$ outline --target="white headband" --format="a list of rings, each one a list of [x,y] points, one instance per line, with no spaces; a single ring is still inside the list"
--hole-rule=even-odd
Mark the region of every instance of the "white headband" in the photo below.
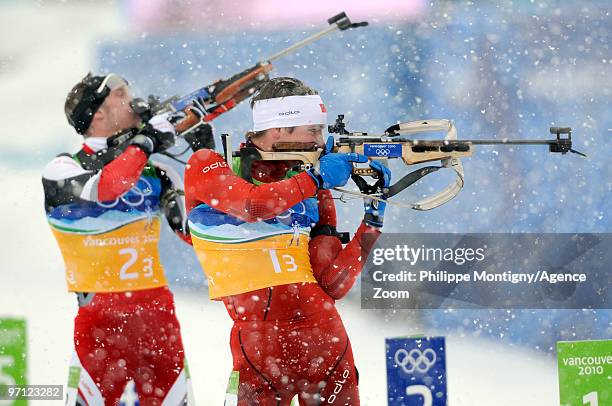
[[[327,111],[320,96],[318,95],[307,95],[303,96],[291,96],[260,100],[255,102],[253,108],[253,131],[261,131],[273,128],[282,128],[299,126],[304,125],[325,125],[327,122]]]

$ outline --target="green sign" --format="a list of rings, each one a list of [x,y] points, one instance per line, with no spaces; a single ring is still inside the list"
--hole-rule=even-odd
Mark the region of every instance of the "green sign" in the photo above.
[[[67,383],[68,388],[78,389],[78,387],[80,379],[81,371],[81,367],[75,366],[71,366],[69,369],[68,385]]]
[[[612,405],[612,340],[598,340],[594,341],[557,342],[560,401],[560,406],[601,406]]]
[[[25,320],[13,319],[0,319],[0,386],[9,385],[27,385],[26,372],[26,325]],[[5,399],[0,401],[0,405],[20,406],[27,405],[27,400],[21,400],[10,401]]]

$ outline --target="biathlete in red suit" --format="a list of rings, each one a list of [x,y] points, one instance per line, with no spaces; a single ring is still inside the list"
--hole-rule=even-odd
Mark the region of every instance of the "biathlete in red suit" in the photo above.
[[[174,144],[174,127],[165,117],[156,116],[145,125],[130,107],[131,98],[126,81],[113,74],[105,76],[87,76],[72,89],[66,100],[66,114],[71,125],[85,137],[83,148],[74,155],[62,154],[50,162],[44,169],[43,178],[47,219],[64,258],[68,290],[77,294],[79,310],[75,319],[74,340],[75,350],[70,369],[67,405],[117,405],[128,382],[133,381],[140,405],[184,405],[189,398],[190,386],[179,324],[175,312],[173,296],[169,289],[159,257],[158,244],[162,216],[166,217],[170,226],[180,237],[189,242],[180,176],[167,166],[149,159],[150,154],[161,151]],[[112,142],[113,134],[129,128],[139,129],[139,134],[127,145],[115,146]],[[199,141],[207,134],[200,129],[196,137]]]
[[[232,167],[218,154],[210,150],[200,150],[190,158],[185,175],[186,204],[193,244],[208,278],[211,298],[223,301],[234,322],[230,338],[233,366],[226,396],[226,405],[289,405],[296,394],[301,405],[335,404],[340,405],[359,405],[358,374],[354,364],[350,341],[335,306],[335,300],[342,298],[351,288],[373,243],[379,234],[384,207],[372,208],[350,242],[344,248],[336,232],[336,212],[329,188],[346,184],[352,170],[352,162],[366,162],[366,158],[357,154],[326,154],[321,158],[318,170],[297,173],[292,170],[293,162],[255,161],[250,169],[251,181],[243,180],[245,164],[235,157]],[[246,145],[269,152],[275,142],[322,143],[322,128],[327,118],[320,96],[296,79],[278,78],[266,83],[255,98],[254,111],[255,130]],[[376,164],[374,168],[390,177],[388,170]],[[296,112],[290,116],[277,114],[286,111]],[[367,233],[374,238],[361,239]]]

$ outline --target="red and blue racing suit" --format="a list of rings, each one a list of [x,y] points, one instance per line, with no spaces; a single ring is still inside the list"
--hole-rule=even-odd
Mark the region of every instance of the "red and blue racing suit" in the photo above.
[[[233,369],[225,405],[288,405],[297,394],[301,405],[335,404],[340,405],[359,405],[358,374],[354,364],[350,342],[334,301],[341,298],[352,288],[370,249],[380,232],[362,223],[349,243],[344,247],[335,232],[336,212],[330,190],[318,190],[314,182],[307,173],[300,173],[285,179],[291,163],[256,161],[251,171],[255,184],[246,181],[237,175],[240,162],[235,162],[233,171],[220,155],[210,150],[199,150],[190,158],[185,175],[186,204],[193,244],[208,278],[212,298],[222,300],[234,324],[229,338],[233,359]],[[306,261],[299,263],[303,245]],[[366,234],[373,238],[361,239]]]

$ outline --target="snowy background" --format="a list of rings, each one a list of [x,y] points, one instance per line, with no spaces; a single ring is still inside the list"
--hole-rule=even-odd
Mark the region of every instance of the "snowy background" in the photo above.
[[[473,158],[465,160],[466,184],[456,200],[429,213],[389,208],[385,232],[611,232],[612,197],[611,134],[612,61],[608,41],[612,19],[605,1],[446,2],[345,0],[334,2],[311,1],[288,8],[273,0],[209,2],[203,1],[4,1],[0,2],[0,175],[2,222],[5,235],[0,246],[0,316],[27,318],[29,339],[29,383],[62,385],[66,380],[76,302],[66,291],[60,254],[45,221],[40,175],[43,165],[59,152],[78,150],[81,139],[65,122],[63,104],[67,92],[87,71],[120,73],[132,83],[136,96],[181,94],[235,73],[323,27],[327,18],[344,9],[354,21],[369,20],[370,27],[331,35],[276,63],[275,75],[297,76],[320,91],[332,118],[344,113],[350,130],[379,132],[396,122],[427,118],[454,119],[460,138],[524,137],[549,138],[548,126],[573,126],[576,149],[590,156],[548,154],[545,148],[480,148]],[[612,337],[611,311],[489,310],[380,312],[360,310],[358,288],[350,296],[339,304],[360,371],[363,405],[385,405],[384,337],[422,333],[447,335],[449,397],[451,405],[558,405],[555,341]],[[209,302],[202,274],[190,250],[166,231],[161,254],[174,289],[197,400],[203,405],[220,405],[232,362],[227,344],[230,323],[221,304]],[[251,124],[246,103],[215,121],[217,132],[233,133],[236,144]],[[361,215],[360,201],[339,207],[343,230],[354,231]],[[400,196],[411,202],[433,187],[429,180]],[[433,185],[449,180],[442,173]]]

